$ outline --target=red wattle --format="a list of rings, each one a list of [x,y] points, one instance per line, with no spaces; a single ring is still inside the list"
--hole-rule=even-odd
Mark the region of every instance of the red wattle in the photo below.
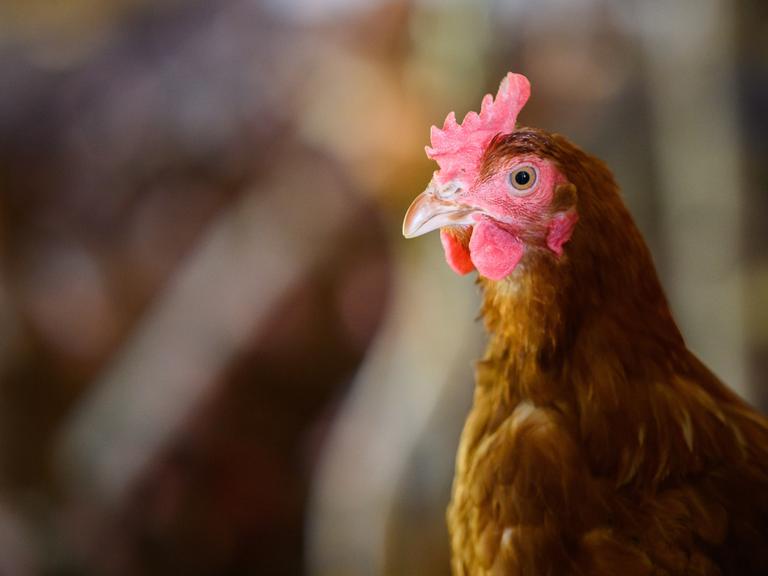
[[[499,280],[509,275],[514,269],[522,257],[524,250],[524,245],[518,238],[490,221],[483,221],[475,224],[469,244],[469,249],[472,261],[480,274],[492,280]]]
[[[444,229],[440,229],[440,236],[444,251],[446,260],[449,265],[457,274],[464,275],[474,270],[475,268],[471,260],[469,251],[460,240],[456,238],[453,234]]]

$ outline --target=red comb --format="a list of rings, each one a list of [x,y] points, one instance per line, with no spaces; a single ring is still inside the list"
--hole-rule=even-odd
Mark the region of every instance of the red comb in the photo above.
[[[467,114],[461,124],[457,124],[454,111],[448,114],[442,129],[432,126],[431,131],[431,147],[426,147],[427,156],[437,162],[440,168],[437,178],[442,182],[447,182],[459,176],[464,180],[473,180],[485,149],[494,136],[500,133],[508,133],[514,131],[517,115],[530,97],[530,83],[524,75],[510,73],[502,80],[495,99],[488,93],[482,100],[480,115],[473,111]]]

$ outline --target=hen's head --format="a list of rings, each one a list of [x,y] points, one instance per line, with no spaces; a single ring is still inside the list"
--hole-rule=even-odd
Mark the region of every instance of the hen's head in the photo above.
[[[447,262],[457,273],[465,274],[475,269],[482,275],[493,280],[499,280],[509,275],[528,251],[535,251],[548,257],[559,258],[563,252],[563,246],[570,238],[578,219],[575,203],[575,187],[569,183],[558,159],[558,138],[537,130],[515,128],[517,116],[530,95],[530,85],[525,76],[509,73],[502,82],[495,99],[490,95],[484,96],[480,114],[471,111],[459,125],[453,112],[449,114],[442,129],[432,127],[431,138],[432,146],[426,148],[427,154],[440,165],[426,190],[413,201],[405,217],[402,232],[408,239],[439,228]]]

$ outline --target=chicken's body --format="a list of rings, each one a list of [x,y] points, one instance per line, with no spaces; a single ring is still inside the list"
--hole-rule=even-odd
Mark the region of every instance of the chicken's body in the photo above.
[[[517,129],[494,137],[482,151],[470,191],[455,201],[462,225],[443,228],[446,256],[454,269],[477,267],[484,292],[482,315],[491,338],[484,358],[477,364],[474,402],[461,438],[448,520],[455,575],[596,576],[768,575],[768,422],[727,389],[687,348],[672,318],[649,252],[623,203],[609,169],[562,137],[533,129]],[[531,178],[550,188],[521,196],[514,182],[505,212],[497,208],[506,198],[488,191],[494,174],[515,173],[533,165]],[[464,215],[470,207],[481,212],[470,229]],[[510,269],[501,267],[510,252],[519,252]],[[442,194],[437,211],[442,216],[447,208]],[[407,231],[418,228],[406,218]]]

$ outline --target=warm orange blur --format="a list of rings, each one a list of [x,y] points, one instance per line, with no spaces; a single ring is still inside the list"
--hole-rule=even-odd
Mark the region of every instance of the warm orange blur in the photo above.
[[[483,2],[299,0],[75,0],[64,3],[9,0],[0,11],[0,574],[160,574],[447,574],[444,516],[458,435],[472,391],[471,363],[481,350],[482,332],[474,319],[479,301],[471,280],[449,273],[434,235],[407,242],[400,237],[402,214],[435,169],[423,153],[430,129],[452,109],[461,119],[511,69],[530,77],[534,94],[519,119],[526,124],[563,133],[611,165],[655,257],[676,315],[691,346],[728,384],[768,409],[768,45],[768,11],[760,0],[665,3],[611,0]]]

